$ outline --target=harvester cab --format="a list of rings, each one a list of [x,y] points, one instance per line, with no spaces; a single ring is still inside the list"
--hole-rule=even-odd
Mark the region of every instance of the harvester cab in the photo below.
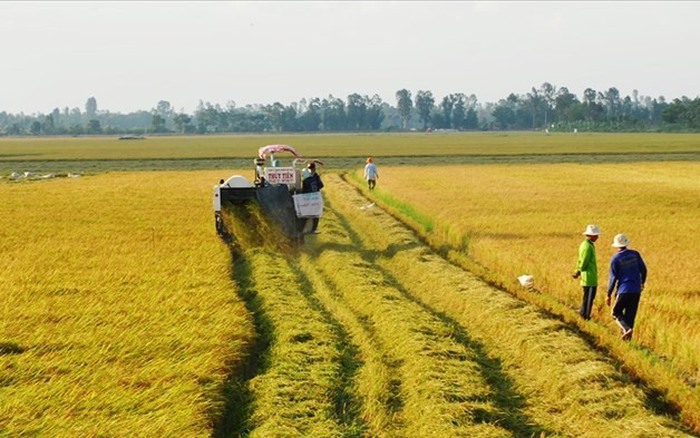
[[[261,147],[258,151],[258,156],[253,160],[254,168],[254,180],[250,181],[241,175],[234,175],[225,180],[220,180],[218,185],[214,186],[213,196],[216,230],[219,236],[236,238],[226,226],[222,213],[222,208],[243,209],[258,205],[263,217],[281,231],[286,237],[295,242],[302,242],[305,229],[309,218],[320,217],[323,212],[323,199],[320,192],[310,193],[302,193],[302,181],[308,175],[307,165],[313,162],[323,164],[321,161],[303,157],[291,146],[278,144]],[[284,156],[291,153],[291,158]],[[245,224],[250,227],[256,224]]]

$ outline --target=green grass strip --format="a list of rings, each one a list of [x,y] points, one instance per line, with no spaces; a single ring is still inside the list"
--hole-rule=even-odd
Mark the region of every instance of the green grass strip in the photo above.
[[[400,200],[381,190],[381,188],[376,188],[372,193],[372,199],[380,203],[382,207],[396,211],[399,214],[408,222],[417,227],[426,233],[432,232],[435,226],[434,221],[428,216],[422,213],[409,203]],[[358,172],[349,172],[348,177],[354,181],[356,185],[364,187],[364,182]]]

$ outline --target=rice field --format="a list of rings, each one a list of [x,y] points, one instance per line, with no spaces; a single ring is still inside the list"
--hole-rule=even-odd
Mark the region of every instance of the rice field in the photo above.
[[[697,316],[699,311],[697,275],[700,270],[700,261],[695,253],[700,243],[700,164],[686,162],[652,163],[584,165],[456,166],[439,168],[394,167],[383,169],[376,198],[410,223],[435,247],[494,284],[538,305],[560,314],[595,336],[606,340],[602,343],[628,361],[633,373],[653,378],[675,388],[676,399],[698,403],[695,388],[700,378],[700,341]],[[633,344],[627,348],[616,341],[618,331],[605,304],[609,261],[615,251],[611,246],[613,235],[624,232],[632,241],[631,247],[641,252],[650,272],[638,315]],[[592,323],[580,322],[576,313],[581,299],[579,283],[569,277],[575,269],[578,245],[583,238],[581,234],[588,223],[598,224],[604,233],[597,243],[599,286]],[[524,274],[534,275],[536,292],[527,292],[517,283],[517,277]],[[443,179],[415,178],[425,172],[445,175]],[[443,184],[446,178],[454,184]]]
[[[579,135],[503,134],[432,134],[389,135],[176,137],[123,142],[112,139],[0,139],[0,167],[32,162],[68,172],[68,167],[90,160],[96,167],[82,177],[0,182],[0,287],[5,293],[0,318],[0,436],[128,436],[491,437],[514,436],[641,437],[692,436],[700,431],[700,397],[695,389],[698,374],[695,277],[697,270],[699,174],[697,136]],[[287,243],[252,205],[243,212],[226,208],[223,217],[237,239],[229,243],[215,235],[211,201],[211,185],[228,174],[253,172],[230,165],[238,160],[245,166],[260,145],[290,143],[309,156],[328,157],[322,172],[326,207],[318,236],[307,236],[301,248]],[[620,342],[599,292],[593,321],[581,322],[576,313],[580,293],[578,283],[570,278],[583,228],[593,221],[605,232],[598,244],[599,275],[604,282],[612,235],[623,230],[646,259],[650,272],[632,345]],[[368,193],[358,175],[365,154],[376,156],[380,171],[378,191]],[[514,278],[523,273],[534,274],[536,291],[521,290]],[[114,171],[127,161],[140,171]]]
[[[225,402],[221,389],[224,380],[243,362],[254,336],[252,319],[237,294],[231,272],[229,251],[211,235],[210,182],[216,174],[161,173],[115,174],[17,184],[0,184],[0,287],[3,297],[0,312],[0,436],[192,436],[206,436]]]
[[[697,134],[665,134],[653,133],[635,134],[561,133],[546,135],[536,132],[497,133],[490,132],[457,133],[426,133],[364,134],[349,135],[343,134],[218,135],[204,136],[155,136],[137,140],[121,141],[116,137],[72,137],[0,138],[0,162],[22,161],[89,160],[162,160],[246,158],[252,160],[259,147],[268,144],[288,144],[296,147],[307,156],[331,158],[360,157],[371,155],[384,157],[399,156],[453,156],[468,155],[487,156],[491,155],[610,154],[675,154],[700,152]]]

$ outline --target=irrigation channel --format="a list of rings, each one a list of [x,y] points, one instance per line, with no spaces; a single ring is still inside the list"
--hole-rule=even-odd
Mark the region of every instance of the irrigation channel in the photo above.
[[[321,234],[308,237],[300,249],[279,248],[259,240],[253,245],[231,245],[233,278],[254,319],[258,335],[244,366],[231,375],[227,385],[225,414],[215,423],[214,436],[395,437],[501,437],[505,436],[638,437],[692,436],[669,407],[653,402],[649,392],[626,377],[615,362],[591,346],[580,334],[555,318],[487,284],[436,254],[401,222],[376,206],[339,175],[329,174],[324,178],[325,212],[320,225]]]

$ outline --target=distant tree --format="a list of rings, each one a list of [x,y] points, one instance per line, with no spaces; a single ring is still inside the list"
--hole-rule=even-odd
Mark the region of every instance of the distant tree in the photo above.
[[[189,115],[183,112],[180,113],[176,114],[175,114],[173,118],[173,120],[177,128],[179,133],[184,133],[186,129],[186,126],[189,125],[192,119]]]
[[[402,89],[396,92],[397,106],[398,111],[400,116],[403,130],[407,129],[413,107],[413,103],[411,99],[411,92],[405,89]]]
[[[667,123],[672,124],[676,124],[681,121],[683,116],[686,111],[686,103],[678,98],[672,101],[667,109],[663,112],[662,116],[662,120]]]
[[[628,120],[631,119],[632,114],[634,109],[634,105],[631,97],[629,96],[625,96],[621,103],[620,111],[620,115],[624,118]]]
[[[603,95],[603,100],[606,110],[608,118],[613,118],[619,115],[620,107],[621,107],[620,94],[618,89],[614,87],[610,87]]]
[[[277,132],[282,132],[283,126],[283,119],[284,105],[278,101],[267,107],[266,111],[274,130]]]
[[[69,126],[68,130],[69,134],[74,135],[79,135],[84,133],[85,129],[81,125],[77,124],[73,124]]]
[[[197,132],[203,134],[213,132],[219,132],[222,130],[221,121],[222,108],[218,105],[213,105],[208,102],[204,102],[200,101],[195,112],[195,118],[197,121]]]
[[[565,87],[561,87],[557,92],[556,98],[554,100],[554,111],[558,120],[567,121],[574,120],[572,112],[572,107],[578,103],[577,97]]]
[[[595,103],[597,94],[596,90],[595,90],[591,88],[587,88],[584,90],[583,97],[583,102],[587,105],[589,105]]]
[[[53,134],[55,131],[55,126],[54,121],[53,114],[49,114],[45,116],[44,121],[41,128],[43,133],[46,134]]]
[[[101,125],[99,120],[95,119],[91,119],[88,121],[87,132],[89,134],[96,135],[102,133],[102,130]]]
[[[541,104],[543,108],[544,112],[544,125],[546,129],[549,126],[550,122],[550,113],[552,108],[554,104],[556,93],[556,87],[548,82],[544,82],[540,87],[539,92],[540,97],[541,95]]]
[[[11,123],[7,128],[7,134],[10,135],[19,135],[22,133],[22,129],[19,123]]]
[[[465,128],[471,130],[478,129],[479,125],[478,115],[476,110],[474,107],[470,107],[467,112],[465,119]]]
[[[465,128],[466,108],[466,96],[462,93],[458,93],[454,95],[454,105],[452,113],[452,123],[454,128],[460,130]]]
[[[532,127],[532,115],[529,106],[529,98],[512,93],[505,99],[501,99],[491,110],[491,115],[494,119],[495,124],[502,130],[517,129],[527,129]]]
[[[30,126],[30,133],[33,135],[39,135],[41,134],[42,126],[40,122],[38,121],[33,121]]]
[[[539,112],[540,114],[540,109],[543,105],[543,99],[539,91],[532,86],[531,92],[527,93],[526,97],[525,104],[531,116],[532,125],[531,126],[532,129],[536,129],[537,125],[537,116]]]
[[[160,115],[156,113],[152,115],[152,123],[151,128],[152,132],[157,133],[163,133],[167,131],[165,125],[166,122],[164,118]]]
[[[604,107],[598,102],[598,94],[595,89],[589,88],[585,88],[583,96],[583,101],[585,108],[586,120],[590,122],[596,121],[600,120],[603,115],[604,111]]]
[[[419,114],[419,118],[423,124],[423,129],[425,130],[429,127],[431,120],[430,114],[434,107],[435,100],[432,94],[432,92],[428,91],[419,90],[416,94],[415,101],[415,106]]]
[[[661,119],[662,114],[669,105],[664,96],[659,96],[659,97],[651,100],[650,109],[650,118],[653,123],[658,123]]]
[[[356,93],[354,93],[348,96],[347,101],[346,113],[347,127],[348,129],[357,131],[364,125],[363,120],[366,117],[367,107],[365,100],[367,99]]]
[[[402,130],[402,121],[397,108],[395,104],[391,104],[387,102],[382,102],[381,107],[382,118],[382,122],[379,129],[386,131],[398,131]]]
[[[449,129],[453,127],[452,119],[453,115],[453,111],[457,97],[453,94],[450,94],[443,97],[440,105],[442,114],[442,121],[441,126],[446,129]]]
[[[648,108],[646,102],[648,102],[650,98],[647,96],[640,96],[638,90],[634,89],[632,95],[632,117],[638,119],[645,124],[648,123],[649,117],[649,113]]]
[[[342,131],[346,129],[346,119],[345,104],[342,99],[336,98],[330,94],[328,98],[321,101],[323,128],[326,131]]]
[[[662,113],[662,120],[667,123],[674,125],[677,125],[675,129],[688,129],[695,130],[700,129],[700,97],[696,98],[692,100],[685,96],[681,98],[676,98],[669,104],[665,108]]]
[[[383,102],[379,95],[375,94],[371,98],[365,97],[367,111],[364,120],[364,129],[373,130],[378,130],[380,129],[385,116],[383,109]]]
[[[160,100],[157,104],[154,110],[158,114],[162,117],[164,118],[168,118],[169,117],[173,114],[174,110],[173,110],[171,105],[168,101],[162,100]]]
[[[172,123],[168,123],[173,121],[174,114],[175,112],[170,103],[164,100],[160,100],[157,104],[153,111],[156,115],[157,114],[165,120],[165,127],[172,126]]]
[[[302,130],[310,132],[314,132],[318,131],[321,123],[321,115],[320,110],[321,102],[319,98],[313,98],[308,101],[303,112],[300,117],[300,122]]]
[[[501,99],[496,105],[492,112],[492,114],[499,128],[503,130],[511,129],[515,124],[515,112],[514,101],[517,102],[517,98],[512,92],[508,99]]]
[[[478,104],[478,100],[475,94],[470,94],[466,99],[465,103],[467,110],[465,117],[464,126],[465,129],[474,130],[479,128],[479,120],[477,112]]]
[[[53,120],[54,126],[54,128],[58,128],[61,124],[61,117],[59,108],[54,108],[54,109],[51,114]]]
[[[87,99],[85,106],[85,111],[88,118],[94,118],[97,112],[97,101],[96,101],[95,97],[91,97]]]
[[[695,130],[700,129],[700,97],[697,97],[689,102],[688,109],[688,113],[689,113],[687,118],[688,122],[688,127]]]
[[[297,122],[297,110],[296,105],[297,104],[293,103],[289,105],[284,107],[281,115],[281,119],[282,131],[287,132],[296,132],[300,130],[299,125]]]
[[[584,104],[580,101],[576,100],[569,108],[565,110],[564,115],[562,120],[569,122],[579,121],[585,121],[586,117],[586,108]]]

